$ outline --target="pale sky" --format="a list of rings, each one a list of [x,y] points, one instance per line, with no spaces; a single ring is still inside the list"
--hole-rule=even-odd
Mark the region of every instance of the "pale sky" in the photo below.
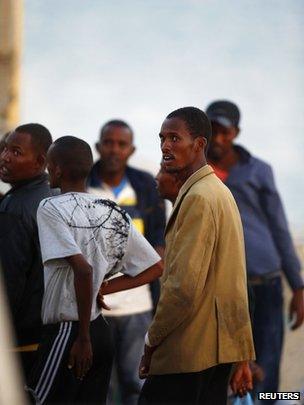
[[[297,230],[304,229],[303,201],[304,183],[302,176],[304,172],[304,73],[304,2],[300,0],[152,0],[143,1],[101,0],[25,0],[24,44],[22,74],[22,122],[40,122],[48,127],[55,138],[69,134],[83,138],[93,146],[101,125],[111,118],[126,119],[134,129],[137,152],[132,162],[137,166],[144,166],[156,170],[160,160],[158,133],[164,117],[175,108],[191,105],[204,109],[209,102],[218,98],[230,99],[238,104],[242,113],[240,143],[252,152],[272,165],[290,223]]]

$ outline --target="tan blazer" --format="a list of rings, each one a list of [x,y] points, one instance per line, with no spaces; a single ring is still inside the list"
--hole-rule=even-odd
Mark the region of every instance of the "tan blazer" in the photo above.
[[[167,225],[166,234],[165,269],[161,281],[161,295],[155,316],[148,332],[150,343],[158,346],[152,357],[150,374],[162,374],[196,372],[221,363],[235,362],[254,358],[254,349],[248,307],[244,245],[242,227],[239,213],[234,198],[228,189],[216,176],[210,166],[206,165],[192,175],[182,186]]]

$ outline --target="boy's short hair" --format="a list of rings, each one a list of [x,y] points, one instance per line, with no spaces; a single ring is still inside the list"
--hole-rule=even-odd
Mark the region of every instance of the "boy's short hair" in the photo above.
[[[81,139],[73,136],[65,136],[59,138],[53,143],[51,151],[53,158],[58,165],[64,169],[66,174],[70,180],[81,180],[87,178],[92,168],[93,164],[93,157],[91,149],[88,143]]]

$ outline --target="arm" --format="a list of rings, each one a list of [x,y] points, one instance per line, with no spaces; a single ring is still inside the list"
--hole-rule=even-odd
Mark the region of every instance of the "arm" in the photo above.
[[[252,374],[248,361],[243,361],[236,364],[235,368],[230,381],[230,386],[234,394],[239,396],[242,397],[247,394],[248,391],[253,389]]]
[[[290,302],[289,309],[289,319],[291,323],[292,321],[291,328],[293,331],[302,325],[304,320],[304,292],[303,288],[299,288],[293,291],[293,293],[292,298]]]
[[[173,253],[169,252],[167,254],[166,270],[160,298],[153,321],[149,329],[148,336],[151,346],[157,346],[185,320],[193,308],[193,299],[198,288],[203,291],[209,268],[213,247],[215,242],[216,228],[211,207],[206,203],[202,197],[189,195],[185,197],[175,221],[177,220],[176,231],[170,244]]]
[[[161,261],[155,264],[136,276],[132,277],[132,276],[125,275],[112,279],[105,283],[103,283],[99,291],[99,295],[104,295],[111,294],[116,292],[125,290],[135,288],[140,286],[151,282],[155,280],[161,276],[163,269],[163,265]]]
[[[145,238],[139,233],[131,222],[129,231],[128,240],[125,253],[122,260],[122,267],[121,271],[124,275],[111,280],[108,282],[102,284],[98,297],[98,305],[102,308],[109,309],[103,301],[103,294],[108,294],[136,287],[149,283],[157,278],[162,274],[163,268],[160,256],[157,253]]]
[[[263,175],[264,187],[261,196],[261,203],[268,221],[270,230],[274,241],[280,255],[282,263],[282,269],[287,279],[290,286],[293,291],[293,295],[290,303],[289,312],[290,320],[295,316],[295,320],[292,326],[292,330],[297,328],[304,322],[304,295],[303,290],[304,284],[300,274],[301,266],[295,251],[281,200],[275,185],[273,174],[270,167],[266,165],[264,176]]]
[[[28,275],[30,270],[33,258],[33,242],[31,234],[23,222],[20,218],[11,214],[4,212],[0,212],[0,255],[6,290],[8,297],[11,311],[14,317],[15,321],[22,304],[22,299],[24,296],[24,292]]]
[[[74,277],[74,284],[79,320],[79,327],[77,337],[71,349],[68,364],[68,368],[73,368],[77,378],[82,379],[90,367],[92,362],[92,351],[89,332],[90,321],[92,302],[92,268],[81,253],[81,251],[74,238],[69,227],[55,207],[45,199],[40,205],[37,214],[37,219],[42,256],[44,263],[52,260],[65,259],[72,268]]]
[[[176,220],[180,223],[169,248],[175,251],[171,257],[169,252],[167,253],[166,278],[162,286],[161,294],[154,318],[145,339],[145,343],[144,353],[139,368],[139,378],[145,378],[148,376],[152,355],[159,344],[176,328],[183,322],[192,310],[194,297],[197,289],[203,290],[207,276],[216,233],[216,229],[212,211],[208,204],[199,196],[189,196],[184,199]]]
[[[91,366],[92,362],[92,349],[89,330],[92,304],[92,268],[81,254],[72,256],[65,258],[72,268],[74,273],[74,284],[78,309],[79,325],[78,334],[70,352],[68,368],[75,368],[75,373],[77,378],[82,379]]]
[[[304,286],[300,273],[301,266],[293,245],[293,242],[288,228],[288,224],[280,197],[276,187],[272,170],[269,166],[265,166],[263,176],[263,183],[260,197],[261,205],[266,216],[273,239],[281,258],[282,265],[282,269],[284,272],[290,286],[293,290]]]

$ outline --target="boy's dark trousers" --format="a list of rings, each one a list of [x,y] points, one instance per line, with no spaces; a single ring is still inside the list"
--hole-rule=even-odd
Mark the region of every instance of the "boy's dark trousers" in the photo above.
[[[37,360],[34,367],[27,385],[27,390],[31,393],[33,400],[40,404],[73,404],[77,403],[94,404],[105,404],[110,379],[112,363],[113,353],[112,341],[109,327],[101,315],[95,320],[90,323],[90,332],[93,354],[93,364],[82,381],[75,377],[74,370],[68,369],[68,361],[71,348],[77,336],[79,322],[69,321],[54,324],[44,325],[42,334],[42,341],[38,349]]]

